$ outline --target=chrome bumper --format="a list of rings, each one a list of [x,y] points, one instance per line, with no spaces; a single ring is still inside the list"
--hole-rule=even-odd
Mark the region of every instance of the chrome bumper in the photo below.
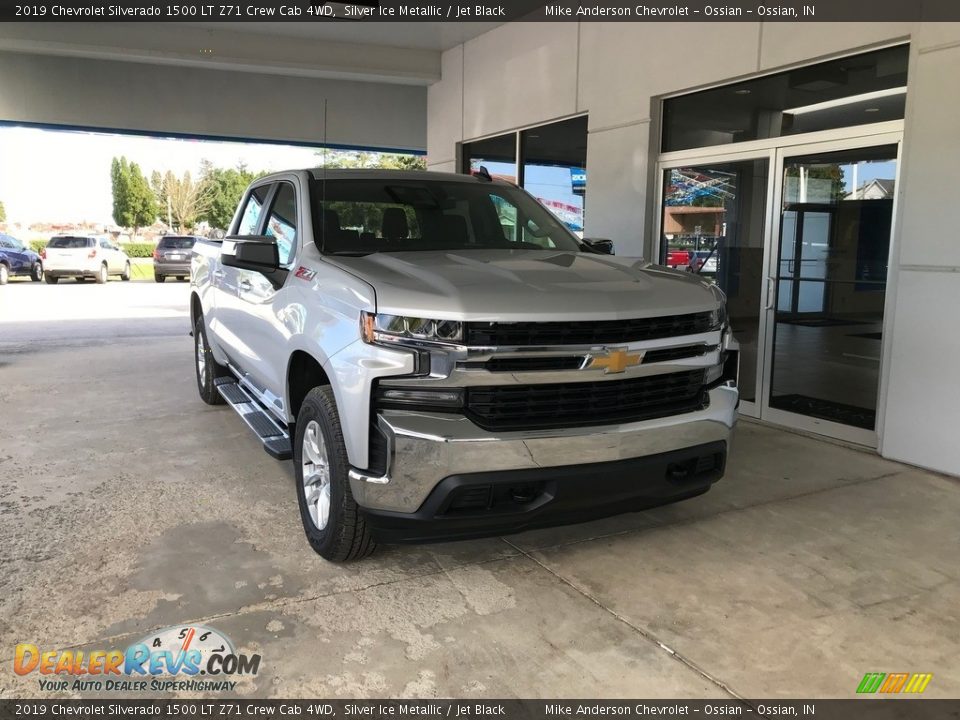
[[[368,509],[411,513],[416,511],[435,487],[446,477],[457,474],[577,465],[641,457],[723,440],[727,442],[737,417],[738,390],[731,386],[720,386],[710,391],[710,405],[704,410],[634,423],[556,430],[492,433],[482,429],[464,416],[400,410],[382,410],[378,416],[378,422],[388,441],[387,473],[381,477],[367,475],[357,470],[350,470],[351,491],[358,504]]]

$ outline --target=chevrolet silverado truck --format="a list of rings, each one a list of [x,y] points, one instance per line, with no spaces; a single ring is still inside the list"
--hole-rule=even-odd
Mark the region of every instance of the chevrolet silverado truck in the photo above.
[[[722,476],[738,403],[736,347],[726,319],[724,294],[699,276],[616,255],[609,240],[580,240],[525,190],[488,176],[396,171],[302,170],[259,178],[245,193],[225,239],[197,241],[191,263],[191,305],[197,386],[204,403],[232,405],[274,458],[293,459],[299,510],[309,545],[328,561],[344,561],[369,555],[377,542],[421,542],[480,537],[587,520],[650,507],[702,494]]]

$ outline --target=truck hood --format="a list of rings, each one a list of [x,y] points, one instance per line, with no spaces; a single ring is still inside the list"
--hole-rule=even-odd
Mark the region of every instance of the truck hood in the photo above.
[[[376,292],[377,312],[423,317],[475,321],[539,320],[544,321],[620,319],[691,313],[715,309],[719,297],[707,282],[697,276],[653,265],[641,259],[564,251],[526,250],[470,250],[466,251],[423,251],[376,253],[360,257],[328,256],[324,259],[369,283]]]

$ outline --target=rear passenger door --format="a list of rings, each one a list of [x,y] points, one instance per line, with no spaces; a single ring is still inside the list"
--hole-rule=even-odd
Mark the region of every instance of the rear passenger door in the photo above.
[[[108,239],[100,238],[98,241],[98,255],[101,255],[108,265],[108,272],[113,273],[118,272],[122,269],[119,263],[119,253]]]

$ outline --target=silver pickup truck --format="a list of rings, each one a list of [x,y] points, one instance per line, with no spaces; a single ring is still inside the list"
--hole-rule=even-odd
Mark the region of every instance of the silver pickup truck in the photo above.
[[[674,271],[638,259],[614,256],[610,241],[579,239],[523,189],[489,177],[418,172],[302,170],[261,177],[246,191],[226,239],[196,243],[191,268],[191,311],[199,394],[207,404],[228,403],[240,414],[273,457],[294,460],[300,513],[309,544],[327,560],[342,561],[366,556],[378,542],[418,542],[478,537],[588,520],[698,496],[722,476],[738,403],[736,349],[726,320],[724,296],[716,286],[693,274]]]

